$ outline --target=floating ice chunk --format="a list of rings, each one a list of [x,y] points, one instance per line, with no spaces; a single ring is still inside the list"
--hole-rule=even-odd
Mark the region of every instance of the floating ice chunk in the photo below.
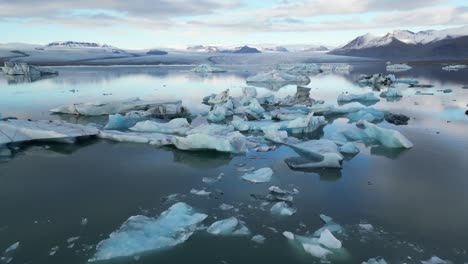
[[[339,147],[338,149],[340,153],[349,154],[356,154],[360,152],[359,148],[357,148],[355,144],[350,142],[348,142]]]
[[[369,93],[361,94],[340,94],[337,99],[338,102],[343,102],[360,101],[364,101],[368,102],[370,101],[374,102],[376,101],[380,101],[380,99],[375,96],[374,93],[370,92]]]
[[[283,108],[279,108],[281,109],[274,110],[270,112],[271,115],[273,119],[275,119],[285,121],[290,121],[298,118],[307,116],[308,112],[301,109],[297,109],[292,110]]]
[[[219,135],[197,134],[191,134],[186,137],[174,137],[172,140],[176,148],[183,150],[214,150],[222,152],[238,153],[242,153],[247,151],[246,141],[245,136],[236,131],[230,133],[225,136]]]
[[[390,72],[399,72],[406,71],[412,69],[412,67],[406,64],[391,64],[393,65],[388,65],[386,66],[386,70]]]
[[[190,129],[190,125],[187,120],[188,119],[182,118],[177,118],[165,123],[161,123],[147,120],[147,121],[138,122],[135,126],[131,127],[130,130],[138,132],[150,132],[155,133],[174,134],[185,135]]]
[[[224,120],[225,120],[227,114],[227,110],[225,106],[223,105],[215,105],[214,107],[209,113],[207,117],[207,119],[213,122],[220,122]]]
[[[205,190],[203,190],[193,189],[193,187],[190,191],[190,193],[195,195],[202,196],[207,196],[211,194],[212,193]]]
[[[250,130],[251,126],[250,128],[249,122],[237,116],[233,116],[233,120],[231,121],[231,125],[234,126],[236,130],[241,131],[241,132]]]
[[[255,183],[260,183],[269,182],[271,179],[273,174],[273,170],[270,168],[266,167],[257,170],[251,173],[244,174],[241,178],[247,181]]]
[[[104,129],[113,130],[120,130],[127,129],[134,126],[136,124],[141,121],[143,121],[149,119],[151,115],[149,112],[145,111],[132,111],[125,114],[126,115],[117,114],[113,115],[109,115],[109,119],[107,124],[105,125]]]
[[[413,144],[404,136],[400,132],[395,130],[382,128],[375,125],[364,120],[363,123],[365,130],[364,130],[368,137],[374,139],[378,141],[383,145],[390,148],[412,148]]]
[[[49,252],[49,256],[54,256],[57,252],[59,250],[59,246],[54,246],[54,248],[53,246]]]
[[[246,98],[253,98],[257,97],[257,91],[255,87],[243,87],[242,89],[243,97]]]
[[[72,243],[77,240],[81,238],[78,236],[74,236],[76,237],[71,237],[66,240],[68,244]]]
[[[73,143],[76,137],[92,136],[97,135],[99,132],[97,128],[90,126],[78,125],[56,120],[52,121],[45,120],[35,121],[8,119],[9,120],[0,121],[0,146],[4,144],[37,140],[45,140],[62,142]]]
[[[299,86],[297,86],[295,95],[293,96],[288,96],[280,101],[279,104],[285,106],[301,105],[305,105],[309,106],[315,103],[316,103],[316,101],[310,97],[310,92],[311,88],[307,87]]]
[[[205,184],[206,183],[210,184],[215,183],[221,180],[224,175],[224,173],[220,173],[217,177],[203,177],[202,180]]]
[[[229,99],[229,89],[227,89],[212,97],[208,100],[208,104],[214,105],[218,104],[222,104],[226,103]]]
[[[284,129],[294,134],[299,133],[308,133],[312,132],[316,130],[320,127],[325,125],[329,123],[326,120],[323,116],[316,116],[312,113],[305,117],[300,117],[293,120],[288,123],[286,127],[282,127],[283,131]]]
[[[227,204],[224,203],[220,205],[219,208],[224,211],[230,210],[234,208],[234,206]]]
[[[278,202],[272,206],[270,210],[270,211],[273,215],[286,216],[290,216],[296,213],[297,209],[290,207],[288,203],[284,202]]]
[[[197,116],[197,117],[192,120],[191,124],[190,124],[192,128],[194,128],[204,125],[209,125],[209,124],[206,118],[200,115]]]
[[[374,229],[374,227],[370,224],[359,224],[359,228],[367,232],[372,232]]]
[[[83,226],[87,225],[88,221],[88,219],[86,218],[82,218],[80,222],[81,225]]]
[[[98,137],[112,140],[120,142],[128,142],[148,144],[152,145],[159,146],[171,145],[172,143],[173,136],[165,134],[155,133],[146,133],[128,132],[124,132],[113,130],[104,130],[99,132]]]
[[[324,248],[317,244],[309,244],[303,243],[305,244],[302,244],[304,251],[317,258],[323,259],[327,257],[328,255],[332,254],[332,251],[328,250],[329,249]]]
[[[29,65],[25,63],[15,62],[4,62],[4,66],[1,70],[7,75],[19,75],[38,76],[51,75],[58,74],[58,71],[47,68],[40,67]]]
[[[256,74],[258,75],[252,76],[247,78],[247,83],[288,83],[307,84],[311,81],[308,77],[300,75],[295,75],[282,71],[276,70],[272,70],[272,71]]]
[[[365,262],[360,263],[362,264],[387,264],[387,263],[382,257],[378,257],[376,258],[372,258]]]
[[[263,244],[266,239],[263,235],[256,235],[252,237],[251,240],[257,243],[262,244]]]
[[[316,64],[301,64],[299,65],[278,65],[278,70],[286,71],[287,73],[295,75],[305,75],[321,73],[322,71],[318,65]]]
[[[248,235],[251,233],[250,232],[246,226],[240,221],[236,218],[232,217],[230,218],[214,222],[209,228],[208,226],[207,232],[214,235],[221,235],[225,236],[234,235]]]
[[[295,235],[292,233],[288,231],[286,231],[282,233],[284,237],[285,236],[288,240],[293,240],[295,239]]]
[[[436,256],[432,256],[431,258],[425,261],[421,261],[422,264],[450,264],[453,262],[445,260],[444,260]]]
[[[235,111],[236,114],[247,114],[252,117],[258,120],[262,118],[264,114],[265,110],[260,104],[256,98],[251,98],[246,106],[241,106],[236,108]]]
[[[95,261],[111,259],[116,257],[131,256],[145,252],[174,246],[187,240],[197,228],[197,226],[207,218],[206,214],[197,213],[193,208],[186,204],[180,202],[173,205],[156,219],[140,215],[130,217],[125,223],[123,223],[119,230],[113,232],[108,239],[101,241],[96,247],[96,254],[88,261]]]
[[[338,147],[333,141],[325,139],[318,140],[312,140],[296,144],[288,145],[301,155],[302,155],[309,159],[306,163],[298,164],[288,163],[289,166],[293,168],[341,168],[341,162],[343,159],[343,157],[338,150]]]
[[[275,186],[271,186],[270,188],[269,186],[269,191],[274,194],[278,194],[282,195],[291,194],[295,195],[299,193],[300,192],[296,189],[294,189],[291,191],[284,190],[279,187]]]
[[[331,249],[338,249],[342,247],[342,243],[327,229],[326,229],[322,231],[318,240],[319,243],[324,246]]]
[[[4,253],[6,254],[16,250],[19,247],[20,243],[21,242],[16,242],[14,243],[7,248],[5,249]]]
[[[402,97],[403,95],[401,91],[394,88],[388,88],[387,91],[382,92],[380,95],[380,97],[386,98],[393,97]]]
[[[166,105],[180,105],[182,101],[176,100],[162,100],[144,101],[137,98],[132,98],[123,100],[110,102],[101,102],[79,103],[66,106],[62,106],[57,108],[52,109],[49,111],[53,113],[70,114],[76,115],[95,116],[115,114],[123,114],[132,111],[136,111],[141,110],[145,111],[151,108],[155,108]]]
[[[365,106],[357,102],[353,102],[351,103],[336,107],[332,107],[327,111],[325,111],[325,114],[331,114],[329,115],[338,114],[345,114],[349,113],[356,112],[365,108],[367,108]]]
[[[385,115],[385,113],[381,111],[375,109],[371,107],[367,107],[369,108],[364,108],[356,112],[350,113],[346,115],[346,119],[347,118],[352,122],[357,122],[361,120],[365,120],[369,122],[378,122],[383,120]]]
[[[319,229],[315,231],[313,235],[316,236],[320,236],[321,233],[326,229],[333,233],[339,233],[343,231],[342,227],[338,224],[334,222],[333,218],[330,217],[323,214],[320,214],[321,221],[322,220],[325,224],[325,225]]]
[[[219,67],[214,66],[207,64],[202,64],[190,70],[193,72],[200,73],[216,73],[225,72],[227,71]]]
[[[456,71],[467,68],[468,66],[466,65],[449,65],[442,67],[443,70],[448,71]]]
[[[264,133],[264,138],[276,143],[281,143],[285,141],[288,137],[288,133],[285,131],[279,131],[279,127],[274,125],[270,126],[269,126],[262,128],[262,130]]]

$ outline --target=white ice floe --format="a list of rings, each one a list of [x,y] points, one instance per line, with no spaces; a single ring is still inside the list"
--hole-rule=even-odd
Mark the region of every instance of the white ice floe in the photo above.
[[[193,189],[193,187],[190,191],[190,193],[195,195],[202,196],[207,196],[211,194],[212,193],[205,190],[203,190]]]
[[[385,91],[381,92],[380,97],[386,98],[393,97],[402,97],[403,95],[401,91],[394,88],[388,88],[387,91]]]
[[[257,243],[259,244],[263,244],[266,239],[263,235],[256,235],[251,238],[252,241]]]
[[[236,218],[235,217],[231,217],[226,219],[214,222],[209,228],[208,226],[207,232],[214,235],[231,236],[238,236],[249,235],[250,233],[249,229],[245,226],[245,224],[240,221]]]
[[[425,261],[421,261],[422,264],[452,264],[452,262],[450,261],[444,260],[436,256],[432,256],[431,258]]]
[[[387,263],[382,257],[378,257],[376,258],[372,258],[366,261],[367,262],[363,262],[360,264],[387,264]]]
[[[151,113],[147,111],[132,111],[125,114],[124,115],[120,114],[109,115],[109,118],[107,123],[104,128],[104,129],[113,130],[122,130],[127,129],[134,126],[135,125],[139,122],[149,119],[151,117]]]
[[[173,205],[159,216],[159,218],[153,218],[140,215],[130,217],[118,230],[110,234],[109,238],[100,242],[96,247],[96,254],[88,261],[97,261],[110,259],[118,257],[132,256],[149,251],[170,247],[184,242],[195,232],[199,224],[207,218],[206,214],[197,213],[193,208],[186,204],[180,202]]]
[[[347,154],[355,154],[359,153],[360,150],[356,146],[354,143],[348,142],[339,147],[338,150],[340,153]]]
[[[174,134],[185,135],[190,129],[190,125],[186,118],[177,118],[173,119],[166,123],[157,122],[148,120],[146,121],[139,122],[134,126],[129,129],[137,132],[150,132],[155,133]]]
[[[380,99],[375,96],[374,93],[370,92],[369,93],[359,94],[340,94],[337,99],[338,102],[345,102],[358,101],[373,102],[380,101]]]
[[[262,168],[250,173],[244,174],[241,178],[247,181],[255,183],[260,183],[269,182],[271,179],[273,174],[273,170],[271,168],[265,167],[267,168]]]
[[[378,141],[384,146],[391,148],[412,148],[413,144],[403,135],[399,131],[390,129],[382,128],[375,125],[366,121],[362,121],[365,128],[364,130],[368,137]]]
[[[329,249],[324,248],[317,244],[311,244],[303,243],[302,245],[305,252],[317,258],[323,259],[327,257],[328,255],[332,254],[332,251],[328,250]]]
[[[247,79],[247,83],[285,83],[285,84],[289,83],[294,84],[294,83],[301,84],[307,84],[311,81],[308,77],[300,75],[296,75],[288,73],[284,71],[276,70],[272,70],[272,71],[260,73],[254,76],[248,77]]]
[[[97,135],[99,132],[97,128],[91,126],[87,126],[68,123],[64,121],[58,121],[56,120],[52,121],[46,120],[34,121],[9,119],[7,120],[0,121],[0,146],[6,144],[10,143],[40,140],[73,143],[77,137],[92,136]]]
[[[204,177],[202,178],[202,182],[209,184],[212,184],[217,182],[221,180],[224,175],[224,173],[220,173],[218,176],[214,177]]]
[[[467,68],[468,66],[466,65],[449,65],[442,67],[443,70],[448,71],[456,71]]]
[[[297,209],[289,206],[289,204],[285,202],[278,202],[272,206],[270,210],[271,214],[275,215],[284,216],[290,216],[296,213]]]
[[[25,63],[15,62],[5,62],[3,67],[2,70],[6,75],[21,75],[38,76],[49,75],[58,74],[58,71],[46,68],[29,65]]]
[[[399,72],[406,71],[412,69],[412,67],[406,64],[391,64],[386,66],[386,70],[390,72]]]
[[[287,162],[290,167],[295,168],[341,168],[341,161],[343,160],[343,156],[339,153],[338,147],[333,141],[325,139],[318,140],[311,140],[304,142],[288,145],[301,155],[308,159],[302,163],[297,163]]]
[[[327,229],[326,229],[322,231],[318,240],[319,243],[324,246],[331,249],[338,249],[342,247],[342,243]]]
[[[275,194],[283,195],[287,195],[292,194],[290,195],[295,195],[299,193],[299,190],[295,189],[291,190],[293,191],[284,190],[279,187],[275,186],[271,186],[270,188],[269,186],[269,192]]]
[[[196,134],[191,134],[185,137],[174,137],[172,140],[176,148],[183,150],[214,150],[222,152],[239,153],[244,153],[247,151],[246,140],[245,136],[236,131],[230,133],[226,135],[220,135]]]
[[[68,114],[90,116],[95,116],[117,114],[124,114],[131,111],[146,110],[153,108],[157,108],[161,106],[168,105],[180,105],[182,101],[176,100],[157,100],[145,101],[138,98],[131,98],[123,100],[110,102],[100,102],[78,103],[65,106],[58,107],[50,110],[51,113]]]
[[[277,126],[269,126],[262,128],[262,129],[265,139],[267,139],[273,142],[277,143],[281,143],[285,141],[288,137],[288,133],[285,131],[280,131]]]
[[[193,72],[200,73],[216,73],[225,72],[227,71],[219,67],[214,66],[207,64],[202,64],[190,70]]]
[[[16,242],[14,243],[4,250],[5,255],[6,254],[16,250],[16,248],[17,250],[20,244],[20,242]]]
[[[172,143],[173,136],[165,134],[155,133],[147,133],[129,132],[125,132],[114,130],[103,130],[99,132],[98,137],[112,140],[120,142],[126,142],[141,143],[159,146],[171,145]]]

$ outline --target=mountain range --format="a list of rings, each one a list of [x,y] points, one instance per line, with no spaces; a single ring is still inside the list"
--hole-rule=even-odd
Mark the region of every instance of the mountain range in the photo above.
[[[413,58],[436,59],[454,59],[463,57],[468,59],[468,25],[463,27],[440,30],[431,30],[416,32],[405,30],[396,30],[383,36],[379,36],[368,34],[357,37],[345,45],[329,52],[329,54],[351,56],[378,58]]]

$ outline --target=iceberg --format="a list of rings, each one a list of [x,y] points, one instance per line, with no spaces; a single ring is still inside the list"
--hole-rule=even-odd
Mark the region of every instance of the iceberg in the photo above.
[[[337,99],[338,102],[345,102],[358,101],[373,102],[380,101],[380,99],[375,96],[374,93],[370,92],[369,93],[361,94],[340,94]]]
[[[212,193],[205,190],[203,190],[193,189],[193,187],[190,191],[190,193],[195,195],[202,196],[207,196],[211,194]]]
[[[237,153],[244,153],[247,151],[246,142],[245,136],[236,131],[230,133],[225,136],[219,135],[197,134],[191,134],[186,137],[174,137],[172,141],[176,148],[183,150],[214,150],[222,152]]]
[[[226,135],[234,131],[234,127],[230,125],[212,124],[202,124],[195,127],[187,132],[187,135],[197,134],[218,135]],[[192,122],[192,126],[193,128],[193,124]]]
[[[365,108],[367,107],[363,105],[358,102],[354,102],[340,106],[334,106],[327,108],[324,109],[326,110],[322,113],[329,115],[335,115],[346,114],[354,112],[356,112]]]
[[[323,72],[317,64],[301,64],[299,65],[278,65],[277,69],[280,70],[285,71],[290,74],[297,75],[304,75],[317,74]]]
[[[401,72],[406,71],[412,69],[412,67],[406,64],[391,64],[386,66],[386,70],[389,72]]]
[[[263,235],[256,235],[251,238],[252,241],[257,243],[259,244],[263,244],[266,239]]]
[[[120,142],[124,142],[141,143],[148,144],[156,146],[172,145],[172,140],[173,136],[165,134],[155,133],[147,133],[129,132],[125,132],[114,130],[103,130],[99,132],[98,137],[100,138],[112,140]]]
[[[266,167],[257,170],[251,173],[244,174],[241,178],[247,181],[254,183],[262,183],[269,182],[271,179],[273,174],[273,170],[270,168]]]
[[[308,77],[300,75],[295,75],[282,71],[276,70],[272,70],[272,71],[256,74],[258,75],[252,76],[247,78],[247,83],[282,83],[289,84],[287,83],[294,84],[306,84],[310,83],[310,79]]]
[[[338,150],[340,153],[347,154],[356,154],[360,152],[360,151],[356,146],[354,143],[348,142],[339,147]]]
[[[211,105],[222,104],[226,103],[229,99],[229,89],[227,89],[212,97],[211,96],[207,102],[207,103]]]
[[[365,130],[364,130],[368,137],[376,140],[380,142],[384,146],[391,148],[412,148],[413,144],[404,136],[400,132],[395,130],[382,128],[375,125],[364,120],[363,123]]]
[[[452,262],[450,261],[444,260],[436,256],[432,256],[431,258],[425,261],[421,261],[422,264],[452,264]]]
[[[271,111],[270,112],[270,113],[273,119],[277,120],[286,121],[290,121],[296,119],[300,117],[304,117],[308,115],[308,111],[306,111],[302,109],[291,109],[281,108]]]
[[[319,243],[324,246],[331,249],[338,249],[342,247],[342,243],[327,229],[326,229],[322,231],[318,240]]]
[[[347,118],[352,122],[357,122],[363,120],[370,122],[380,122],[384,119],[385,115],[385,113],[375,109],[376,108],[369,107],[368,108],[364,108],[356,112],[350,113],[346,115],[346,119]]]
[[[281,131],[277,129],[279,129],[278,126],[274,125],[272,125],[262,128],[262,130],[264,134],[264,138],[273,142],[277,143],[281,143],[286,142],[284,141],[288,139],[288,133],[285,131]]]
[[[271,214],[275,215],[284,216],[290,216],[296,213],[297,209],[290,207],[289,204],[283,201],[282,202],[278,202],[272,206],[270,210]]]
[[[365,262],[360,263],[362,264],[387,264],[387,263],[382,257],[378,257],[376,258],[372,258]]]
[[[219,67],[214,66],[207,64],[202,64],[190,70],[193,72],[198,73],[216,73],[225,72],[227,71]]]
[[[125,114],[124,115],[120,114],[109,115],[109,118],[107,123],[104,128],[104,129],[113,130],[121,130],[128,129],[136,124],[141,121],[148,120],[151,116],[150,112],[144,111],[132,111]]]
[[[6,75],[29,75],[36,76],[51,75],[58,74],[58,71],[46,68],[38,67],[26,64],[27,63],[13,62],[5,62],[3,67],[2,70]]]
[[[467,68],[468,66],[466,65],[449,65],[442,67],[443,70],[448,71],[456,71]]]
[[[182,118],[177,118],[165,123],[150,121],[145,121],[139,122],[134,126],[129,129],[136,132],[150,132],[155,133],[174,134],[185,135],[190,129],[190,125],[187,120],[188,119]]]
[[[279,104],[284,106],[303,105],[311,106],[312,104],[316,103],[316,101],[310,97],[310,92],[311,88],[301,86],[297,86],[295,95],[293,96],[288,96],[285,98],[281,100]]]
[[[144,110],[144,111],[161,106],[168,105],[180,105],[182,101],[176,100],[162,100],[144,101],[137,98],[135,98],[111,102],[100,102],[80,103],[63,106],[59,107],[49,110],[53,113],[64,114],[68,114],[90,116],[95,116],[117,114],[124,114],[128,112],[133,111]]]
[[[401,91],[394,88],[388,88],[387,91],[382,92],[380,95],[380,97],[386,98],[391,97],[402,97],[403,95]]]
[[[301,163],[303,164],[292,162],[287,162],[288,166],[295,169],[300,168],[341,168],[341,161],[343,160],[343,156],[339,153],[338,147],[333,141],[325,139],[321,139],[319,140],[312,140],[296,144],[288,144],[291,148],[301,155],[306,157],[308,161]]]
[[[226,219],[214,222],[209,228],[208,226],[207,232],[214,235],[229,236],[238,236],[249,235],[250,233],[249,229],[240,221],[236,218],[235,217],[231,217]]]
[[[199,225],[207,218],[206,214],[199,213],[187,204],[179,202],[173,205],[159,216],[159,218],[153,218],[140,215],[130,217],[118,230],[110,234],[109,238],[98,243],[95,255],[88,261],[95,261],[106,260],[118,257],[133,256],[142,253],[174,246],[187,240],[196,230]]]
[[[98,135],[99,131],[96,127],[66,123],[68,122],[53,120],[55,121],[44,120],[36,121],[9,119],[0,121],[0,146],[11,143],[40,140],[45,141],[65,142],[68,143],[74,143],[75,139],[79,137],[92,136]]]
[[[285,130],[292,133],[293,134],[305,133],[309,133],[313,132],[318,129],[318,128],[327,124],[329,123],[326,120],[323,116],[314,116],[314,113],[310,113],[308,116],[304,117],[300,117],[293,120],[289,121],[286,126],[282,126],[280,130]]]
[[[317,258],[324,259],[329,255],[333,253],[329,250],[320,246],[321,245],[315,244],[308,244],[304,243],[303,246],[304,251],[313,256]]]

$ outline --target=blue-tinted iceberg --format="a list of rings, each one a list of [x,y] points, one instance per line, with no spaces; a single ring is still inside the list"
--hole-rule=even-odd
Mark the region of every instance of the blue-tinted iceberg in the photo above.
[[[198,73],[216,73],[225,72],[227,71],[219,67],[214,66],[207,64],[202,64],[190,70],[193,72]]]
[[[290,216],[294,214],[297,210],[289,205],[289,204],[283,201],[282,202],[278,202],[272,206],[270,210],[271,214],[281,216]]]
[[[403,135],[399,131],[390,129],[382,128],[375,125],[366,121],[362,121],[365,128],[364,130],[368,137],[378,141],[384,146],[391,148],[412,148],[413,144]]]
[[[182,118],[176,118],[166,123],[162,123],[148,120],[146,121],[139,122],[134,126],[129,129],[137,132],[150,132],[157,133],[174,134],[185,135],[190,129],[190,125],[187,120],[188,119]]]
[[[373,102],[380,101],[380,99],[375,96],[374,93],[370,92],[369,93],[361,94],[340,94],[337,99],[338,102],[345,102],[358,101]]]
[[[141,121],[147,120],[151,117],[151,113],[150,113],[146,111],[132,111],[125,114],[124,115],[120,114],[109,115],[108,123],[105,125],[104,129],[113,130],[121,130],[128,129],[136,124]]]
[[[230,133],[225,136],[221,135],[197,134],[191,134],[185,137],[174,137],[172,140],[176,148],[183,150],[214,150],[222,152],[239,153],[245,153],[247,149],[245,136],[236,131]]]

